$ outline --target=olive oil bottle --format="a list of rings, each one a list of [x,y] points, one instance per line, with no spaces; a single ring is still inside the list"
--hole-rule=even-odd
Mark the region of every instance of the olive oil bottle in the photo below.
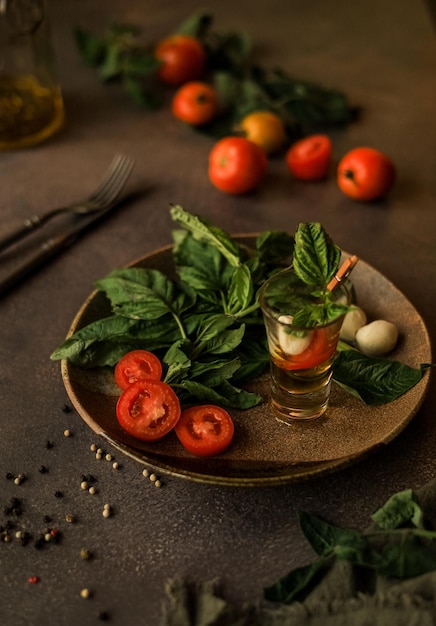
[[[64,107],[61,89],[55,74],[54,57],[44,0],[0,0],[0,40],[3,44],[0,48],[0,150],[13,150],[34,146],[49,138],[62,127],[64,120]]]

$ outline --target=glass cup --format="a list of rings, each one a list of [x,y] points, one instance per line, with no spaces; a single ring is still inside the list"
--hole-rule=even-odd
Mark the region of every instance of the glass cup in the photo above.
[[[325,413],[329,400],[333,361],[344,316],[338,318],[328,324],[309,327],[296,327],[292,325],[293,315],[306,305],[319,303],[319,298],[314,294],[322,288],[308,285],[300,281],[291,267],[274,275],[263,285],[260,294],[260,304],[265,324],[270,355],[271,373],[271,403],[278,419],[288,424],[298,421],[312,420],[319,417]],[[333,300],[348,305],[350,301],[350,295],[346,287],[341,284],[331,292]]]
[[[51,136],[62,126],[64,119],[64,106],[60,87],[56,77],[54,56],[45,4],[44,0],[0,0],[0,150],[10,150],[29,147],[38,144]]]

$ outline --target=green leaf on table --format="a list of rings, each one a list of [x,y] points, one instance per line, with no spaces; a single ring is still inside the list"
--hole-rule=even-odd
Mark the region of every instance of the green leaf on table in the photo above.
[[[381,575],[390,578],[412,578],[436,570],[436,547],[426,542],[422,542],[420,538],[410,533],[403,536],[400,541],[388,542],[382,551],[383,563],[378,570]]]
[[[299,223],[299,225],[295,234],[295,241],[293,261],[294,270],[299,278],[305,283],[309,285],[325,287],[335,275],[339,266],[341,255],[341,249],[334,243],[321,224],[317,222]]]
[[[367,547],[367,543],[360,533],[351,529],[344,529],[333,525],[323,520],[316,515],[305,512],[298,512],[299,524],[304,535],[317,554],[321,556],[327,556],[333,552],[342,558],[349,558],[351,553],[355,554],[356,552],[363,553]]]
[[[370,405],[379,405],[393,401],[405,393],[420,381],[429,365],[424,364],[419,368],[413,368],[400,362],[379,357],[370,357],[355,350],[345,350],[338,353],[333,365],[333,379],[346,390]]]
[[[263,590],[264,598],[269,601],[284,604],[289,604],[295,601],[303,601],[311,591],[315,588],[330,566],[332,562],[332,558],[321,558],[308,565],[294,569],[275,583]]]
[[[382,507],[377,510],[371,515],[371,519],[381,528],[387,530],[399,528],[411,522],[417,528],[424,528],[424,518],[422,509],[416,500],[416,497],[412,489],[406,489],[391,496]]]
[[[104,59],[106,52],[106,44],[105,40],[92,34],[83,28],[78,27],[74,29],[74,36],[77,47],[85,63],[91,66],[98,66]]]
[[[176,33],[194,37],[201,40],[207,35],[213,23],[213,14],[208,12],[199,11],[192,14],[177,27],[175,31]]]

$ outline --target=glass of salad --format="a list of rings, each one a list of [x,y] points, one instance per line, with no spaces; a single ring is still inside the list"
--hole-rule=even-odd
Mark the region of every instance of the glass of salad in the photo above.
[[[310,285],[302,281],[291,267],[275,274],[263,285],[260,294],[260,303],[265,324],[270,354],[271,372],[271,403],[277,418],[289,425],[297,420],[311,420],[319,417],[325,413],[329,400],[333,361],[346,308],[350,302],[350,295],[344,283],[328,293],[323,285]]]

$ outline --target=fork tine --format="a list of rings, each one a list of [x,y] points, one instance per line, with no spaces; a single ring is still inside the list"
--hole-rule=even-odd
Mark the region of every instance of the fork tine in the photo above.
[[[104,207],[114,201],[118,194],[119,194],[133,167],[134,163],[133,159],[121,154],[114,158],[104,179],[100,185],[88,199],[86,203],[90,203]]]

